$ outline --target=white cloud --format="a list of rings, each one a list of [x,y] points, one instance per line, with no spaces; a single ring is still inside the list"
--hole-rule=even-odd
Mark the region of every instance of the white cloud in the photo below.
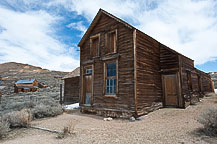
[[[80,37],[82,37],[86,31],[87,29],[83,24],[83,22],[81,21],[77,22],[74,22],[67,25],[66,27],[73,29],[75,29],[79,31],[81,31],[81,33]]]
[[[64,18],[57,16],[63,9],[78,16],[83,15],[90,23],[99,9],[101,8],[121,18],[164,44],[181,53],[195,60],[195,64],[202,64],[206,62],[216,60],[217,56],[216,50],[217,46],[216,36],[217,38],[217,1],[213,0],[162,0],[158,1],[152,0],[109,0],[111,1],[103,0],[48,0],[39,2],[36,0],[17,0],[13,1],[6,1],[17,10],[15,11],[7,9],[0,6],[0,62],[13,61],[28,63],[50,69],[70,71],[74,68],[79,65],[79,61],[75,59],[76,55],[75,46],[70,46],[61,42],[57,38],[56,29],[54,25]],[[79,22],[72,22],[64,27],[81,31],[81,36],[87,28],[81,19],[77,19]]]
[[[0,24],[1,28],[0,33],[0,62],[5,62],[12,61],[30,64],[53,70],[71,71],[79,65],[79,60],[74,59],[73,54],[68,52],[68,46],[54,38],[55,32],[54,24],[60,20],[61,20],[61,17],[51,15],[45,11],[41,10],[37,11],[33,11],[19,12],[0,7]]]
[[[217,1],[213,0],[163,0],[159,1],[149,0],[145,1],[141,0],[133,1],[135,0],[118,0],[110,0],[109,2],[106,0],[97,0],[93,1],[89,0],[67,0],[61,1],[57,0],[50,3],[52,5],[61,5],[70,11],[76,11],[78,15],[82,15],[91,21],[96,14],[100,7],[111,13],[123,19],[132,24],[147,34],[151,36],[156,39],[162,43],[183,54],[195,60],[195,64],[202,64],[206,62],[216,60],[217,58],[216,47],[217,49],[217,43],[216,39],[217,35]]]

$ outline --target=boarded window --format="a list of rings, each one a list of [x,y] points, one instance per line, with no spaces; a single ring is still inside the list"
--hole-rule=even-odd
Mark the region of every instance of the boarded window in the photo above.
[[[191,72],[187,70],[186,72],[187,74],[187,79],[188,89],[192,91],[193,90],[192,85]]]
[[[197,75],[198,79],[198,89],[200,93],[202,91],[201,84],[201,76],[199,75]]]
[[[91,55],[94,57],[99,56],[99,36],[97,35],[98,36],[94,36],[90,39],[91,47]]]
[[[107,63],[106,66],[106,70],[105,83],[106,87],[105,88],[105,94],[108,95],[116,95],[116,87],[117,79],[116,77],[117,73],[116,66],[116,62],[111,62],[113,63]]]
[[[115,31],[109,32],[106,34],[106,47],[107,51],[106,49],[107,53],[112,53],[116,52],[116,48],[117,34],[116,29]]]

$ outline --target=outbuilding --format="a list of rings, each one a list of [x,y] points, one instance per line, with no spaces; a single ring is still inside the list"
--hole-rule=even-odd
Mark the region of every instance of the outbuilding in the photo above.
[[[22,92],[34,92],[38,90],[40,88],[47,88],[48,86],[38,82],[36,79],[31,79],[27,80],[19,80],[15,83],[14,87],[14,91],[15,93]]]
[[[64,104],[70,104],[77,103],[79,102],[79,98],[80,82],[79,84],[80,76],[80,67],[76,68],[75,70],[68,74],[64,77],[63,76],[64,84],[64,99],[63,97]]]

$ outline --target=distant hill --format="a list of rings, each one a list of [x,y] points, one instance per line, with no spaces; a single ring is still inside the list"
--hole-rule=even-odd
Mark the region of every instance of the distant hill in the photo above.
[[[217,72],[210,72],[209,74],[211,77],[214,83],[214,86],[216,90],[217,88]]]
[[[0,84],[0,86],[5,86],[5,88],[0,90],[4,95],[11,95],[14,91],[14,86],[15,82],[19,80],[32,79],[36,79],[36,80],[45,84],[48,85],[49,88],[43,90],[46,91],[59,92],[59,84],[62,83],[61,77],[62,78],[66,75],[70,73],[66,72],[56,71],[51,71],[46,69],[42,69],[41,67],[34,66],[27,64],[18,63],[14,62],[9,62],[7,63],[0,64],[0,76],[2,80],[2,81]]]
[[[8,63],[4,63],[0,64],[0,73],[7,72],[18,72],[27,71],[31,72],[39,70],[37,71],[50,71],[46,69],[42,69],[41,67],[31,66],[33,65],[19,63],[13,62],[6,62]]]

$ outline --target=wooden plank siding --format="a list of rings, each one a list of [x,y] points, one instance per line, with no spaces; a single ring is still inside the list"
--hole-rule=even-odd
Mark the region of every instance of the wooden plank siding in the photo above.
[[[160,64],[160,56],[159,43],[153,39],[141,32],[137,30],[136,33],[136,60],[135,58],[136,64],[136,94],[137,106],[136,104],[137,110],[137,115],[141,115],[154,110],[157,106],[162,106],[162,89],[161,85]]]
[[[176,75],[176,81],[177,81],[176,85],[178,93],[177,96],[177,106],[175,107],[183,107],[183,100],[181,87],[182,85],[181,76],[181,72],[180,55],[176,52],[175,52],[166,46],[162,44],[160,44],[160,66],[162,77],[163,80],[164,75]],[[165,97],[164,93],[165,93],[163,90],[163,101],[165,107],[166,105]],[[164,87],[164,83],[162,81],[162,87]]]
[[[214,92],[213,86],[212,85],[212,81],[210,75],[209,75],[205,73],[201,73],[202,77],[202,91],[204,94],[212,92]]]
[[[201,93],[212,92],[213,90],[211,79],[206,73],[198,70],[194,67],[194,61],[187,57],[173,50],[118,18],[105,11],[100,9],[87,31],[83,37],[79,44],[80,48],[81,89],[80,96],[80,101],[81,111],[95,112],[96,113],[102,115],[118,117],[138,116],[146,114],[151,111],[165,106],[165,94],[167,97],[167,105],[172,106],[184,108],[189,105],[191,101],[198,101]],[[89,66],[92,67],[92,86],[91,101],[87,106],[85,102],[84,85],[85,67]],[[111,81],[116,79],[116,93],[112,92],[111,95],[106,95],[106,80],[110,79]],[[107,75],[107,63],[113,62],[116,64],[116,75],[112,75],[112,78]],[[94,51],[91,49],[95,36],[98,38],[96,42]],[[115,42],[108,44],[109,40]],[[112,34],[112,38],[108,37]],[[201,82],[201,87],[199,86]]]
[[[75,77],[64,79],[64,104],[69,104],[78,103],[79,101],[79,92],[80,88],[79,84],[80,85],[79,83],[80,79],[79,81],[79,76],[78,76],[76,77]]]
[[[80,55],[82,60],[80,62],[82,67],[89,64],[94,64],[94,70],[93,93],[93,103],[92,107],[96,109],[102,108],[123,110],[135,111],[134,87],[134,72],[133,65],[134,67],[133,50],[133,31],[122,24],[107,16],[103,14],[91,32],[89,36],[100,34],[100,38],[99,57],[92,57],[90,47],[90,40],[86,40],[82,46]],[[115,97],[106,97],[104,94],[104,62],[108,61],[117,61],[118,69],[118,92]],[[117,30],[117,52],[113,53],[107,53],[105,43],[105,39],[106,33],[113,30]],[[84,74],[81,72],[81,76]]]
[[[174,53],[168,48],[165,46],[161,44],[160,47],[160,66],[161,72],[165,73],[173,71],[178,71],[179,69],[178,70],[179,66],[179,63],[178,54]]]

